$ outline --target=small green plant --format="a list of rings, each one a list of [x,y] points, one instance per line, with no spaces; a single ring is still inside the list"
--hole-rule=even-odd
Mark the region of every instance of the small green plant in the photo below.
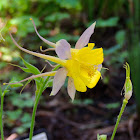
[[[39,104],[39,100],[41,96],[41,95],[46,88],[50,86],[50,83],[52,83],[52,79],[51,81],[50,76],[46,77],[48,78],[36,77],[26,78],[26,79],[21,81],[21,82],[17,82],[13,81],[8,84],[8,86],[15,87],[24,85],[20,83],[27,80],[27,84],[26,82],[25,87],[31,80],[32,79],[34,78],[36,84],[35,99],[35,100],[33,104],[32,99],[30,102],[32,104],[29,104],[29,99],[28,100],[26,104],[26,101],[23,101],[23,103],[19,104],[15,101],[17,100],[12,100],[14,98],[14,96],[10,98],[13,98],[11,99],[13,103],[14,105],[20,107],[18,108],[22,108],[26,106],[26,107],[31,105],[32,106],[34,104],[34,105],[32,117],[31,121],[30,132],[30,139],[32,139],[33,132],[34,126],[35,116],[37,108],[38,102]],[[38,74],[40,75],[41,73],[37,68],[26,61],[22,58],[23,64],[24,62],[25,67],[17,66],[19,65],[13,65],[16,66],[22,69],[24,72],[29,73],[36,75]],[[27,113],[25,114],[24,112],[24,116],[20,119],[22,123],[23,123],[25,124],[21,126],[23,127],[19,127],[15,129],[20,133],[24,132],[25,129],[29,127],[29,121],[28,121],[24,122],[24,121],[26,117],[26,121],[27,119],[28,116],[28,120],[31,120],[30,119]],[[13,119],[17,119],[12,117],[14,116],[12,114],[15,112],[6,112],[7,115]],[[16,112],[18,117],[19,116],[20,116],[22,112],[21,110],[17,110]],[[52,71],[53,71],[57,70],[60,66],[61,65],[57,65]],[[24,98],[25,98],[25,94],[24,94],[22,95],[20,96]],[[22,103],[21,97],[19,100],[21,100]],[[5,82],[4,85],[6,84]],[[27,97],[29,97],[28,95]]]
[[[1,140],[4,140],[4,136],[3,125],[3,110],[4,98],[5,94],[9,92],[11,90],[8,89],[10,85],[7,85],[2,91],[1,84],[0,86],[0,96],[1,100],[0,111],[0,124],[1,136]],[[19,83],[12,86],[15,87],[19,87],[23,85],[24,84]],[[13,82],[12,80],[11,82]]]
[[[114,139],[119,123],[125,108],[127,104],[129,99],[131,98],[133,89],[132,88],[132,83],[130,79],[130,67],[128,63],[127,62],[124,66],[124,67],[126,70],[126,78],[124,86],[123,90],[124,88],[124,92],[123,95],[124,93],[124,98],[122,106],[119,114],[117,118],[116,124],[115,125],[114,130],[111,137],[111,140],[115,140]],[[100,137],[98,133],[97,138],[97,140],[107,140],[107,135],[100,135]]]

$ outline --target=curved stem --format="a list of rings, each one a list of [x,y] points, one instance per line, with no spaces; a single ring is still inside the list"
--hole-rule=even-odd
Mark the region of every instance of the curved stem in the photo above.
[[[33,132],[34,128],[35,118],[37,108],[40,98],[42,94],[45,89],[46,86],[45,86],[47,83],[50,77],[51,76],[48,76],[43,84],[40,89],[38,93],[36,93],[35,103],[34,104],[32,116],[31,124],[30,131],[29,140],[32,140]],[[61,65],[57,65],[52,71],[54,71],[58,69]]]
[[[126,106],[128,102],[125,98],[123,101],[123,102],[120,112],[118,116],[117,121],[115,125],[113,133],[111,137],[111,140],[113,140],[115,136],[117,129],[118,126],[122,115]]]
[[[1,105],[0,118],[0,122],[1,136],[1,140],[4,140],[4,136],[3,127],[2,117],[3,113],[3,107],[4,97],[5,96],[1,95]]]

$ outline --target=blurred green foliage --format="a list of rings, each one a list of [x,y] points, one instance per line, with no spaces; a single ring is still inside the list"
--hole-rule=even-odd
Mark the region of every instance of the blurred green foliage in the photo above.
[[[9,105],[11,104],[13,108],[17,108],[18,109],[10,110],[6,110],[4,114],[5,114],[5,121],[4,121],[6,125],[7,126],[11,128],[15,127],[15,131],[18,133],[23,133],[29,129],[30,127],[31,118],[31,114],[28,112],[26,112],[27,107],[28,108],[31,108],[33,106],[34,100],[32,97],[33,96],[29,93],[25,93],[25,92],[19,95],[18,93],[14,92],[12,92],[7,98],[8,103],[9,101]]]
[[[120,106],[120,102],[118,102],[114,103],[106,104],[106,108],[110,109],[117,108]]]
[[[113,27],[118,25],[119,17],[112,17],[106,20],[100,19],[99,20],[98,18],[96,27],[104,27],[102,28],[107,27]]]
[[[78,99],[75,99],[73,102],[73,104],[78,105],[88,105],[93,104],[93,100],[91,99],[86,99],[82,100]]]

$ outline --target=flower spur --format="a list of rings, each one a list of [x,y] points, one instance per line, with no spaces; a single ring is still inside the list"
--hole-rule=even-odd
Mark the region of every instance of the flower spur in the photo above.
[[[43,54],[30,51],[19,46],[10,33],[10,35],[15,45],[20,49],[25,52],[33,55],[56,63],[61,65],[63,67],[58,70],[59,71],[52,72],[48,72],[37,75],[34,75],[19,82],[23,82],[27,80],[37,78],[35,77],[50,76],[54,76],[53,85],[51,95],[56,95],[65,82],[65,80],[67,76],[69,77],[68,81],[68,85],[67,87],[68,93],[72,100],[74,99],[76,90],[81,92],[85,92],[88,88],[86,87],[91,88],[95,87],[101,76],[100,69],[101,71],[103,60],[103,49],[101,48],[94,49],[92,48],[96,45],[93,43],[88,43],[90,38],[94,31],[95,25],[95,21],[90,27],[86,29],[77,42],[74,49],[70,45],[66,40],[62,39],[55,43],[53,43],[47,40],[41,36],[40,35],[37,30],[34,21],[31,19],[34,26],[36,32],[40,39],[42,40],[50,46],[54,48],[55,48],[56,53],[58,56],[58,58],[53,56]]]

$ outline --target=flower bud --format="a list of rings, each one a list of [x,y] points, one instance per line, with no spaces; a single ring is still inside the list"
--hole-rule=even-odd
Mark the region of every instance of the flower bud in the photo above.
[[[126,78],[124,88],[125,93],[124,94],[125,99],[128,100],[131,98],[132,94],[132,83],[130,79],[130,67],[128,63],[126,61],[126,65],[125,63],[124,67],[126,70]]]
[[[107,140],[107,135],[102,134],[102,135],[97,134],[97,140]]]

